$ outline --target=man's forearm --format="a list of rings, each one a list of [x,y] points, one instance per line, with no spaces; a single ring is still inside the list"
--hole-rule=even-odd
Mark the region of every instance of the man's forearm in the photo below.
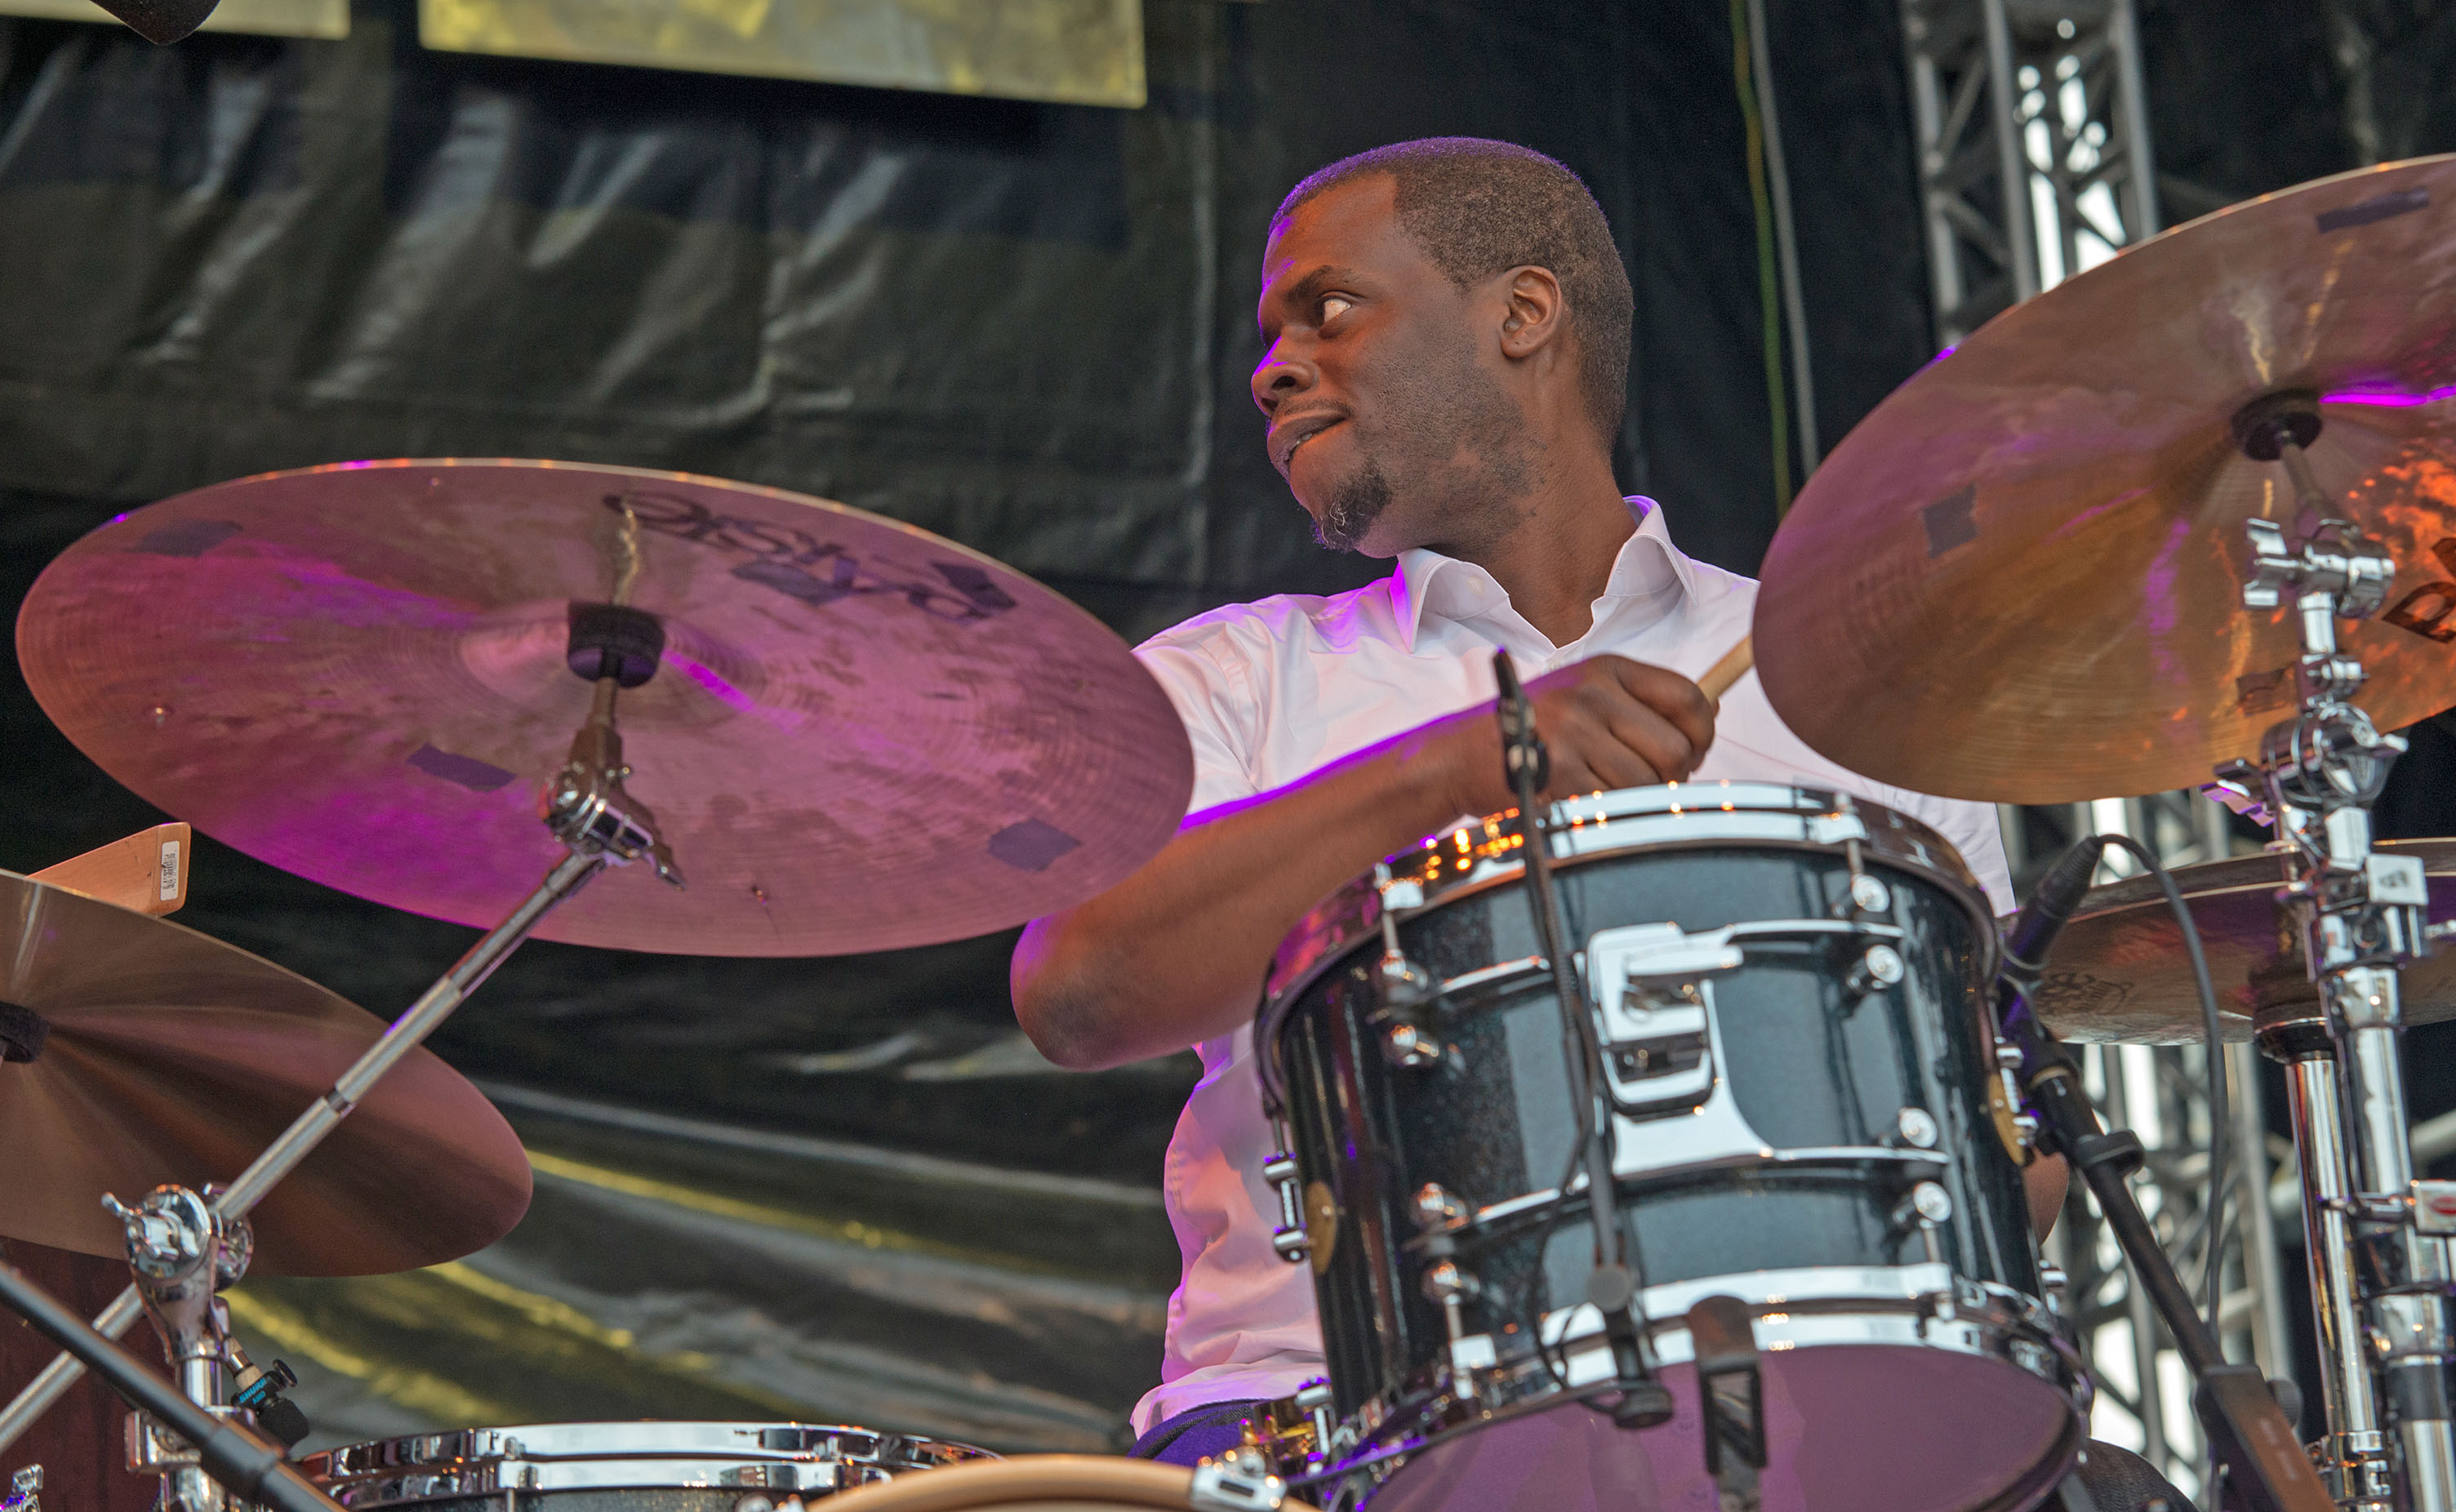
[[[1443,742],[1443,721],[1354,756],[1261,800],[1190,824],[1146,868],[1102,896],[1030,926],[1013,960],[1013,986],[1018,1019],[1042,1052],[1062,1065],[1087,1070],[1169,1052],[1234,1028],[1252,1014],[1273,950],[1316,902],[1375,863],[1456,819],[1462,812],[1452,752]]]

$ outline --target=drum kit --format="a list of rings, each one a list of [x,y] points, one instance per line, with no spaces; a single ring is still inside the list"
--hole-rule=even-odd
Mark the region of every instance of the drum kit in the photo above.
[[[2403,1027],[2456,1014],[2456,971],[2430,957],[2456,902],[2456,842],[2372,843],[2367,815],[2407,725],[2456,698],[2456,158],[2327,179],[2233,208],[2145,244],[2010,312],[1903,385],[1828,458],[1772,542],[1752,639],[1765,693],[1803,739],[1873,780],[1956,798],[2043,804],[2196,785],[2276,828],[2265,851],[2090,889],[2097,844],[2060,862],[2007,939],[1952,846],[1884,805],[1799,785],[1678,784],[1537,804],[1542,736],[1514,698],[1500,705],[1520,806],[1425,841],[1325,899],[1281,947],[1256,1026],[1283,1257],[1313,1272],[1328,1375],[1246,1420],[1240,1447],[1192,1470],[1080,1456],[1014,1457],[857,1426],[689,1422],[539,1424],[417,1435],[283,1461],[304,1431],[283,1367],[247,1359],[216,1294],[245,1274],[363,1275],[460,1257],[505,1234],[527,1205],[528,1166],[501,1117],[420,1043],[528,936],[616,949],[786,956],[886,949],[982,933],[1080,902],[1130,874],[1174,832],[1192,787],[1189,744],[1165,696],[1115,636],[1051,590],[940,538],[819,499],[670,473],[519,460],[365,462],[243,479],[124,514],[51,562],[23,605],[18,657],[48,715],[106,770],[155,805],[255,857],[370,900],[485,930],[464,958],[389,1028],[309,981],[165,920],[44,879],[1,874],[0,1140],[22,1174],[0,1202],[0,1235],[128,1260],[135,1283],[87,1328],[5,1266],[0,1297],[70,1349],[0,1415],[2,1451],[89,1365],[132,1397],[131,1463],[162,1479],[165,1512],[345,1507],[465,1512],[911,1512],[989,1508],[1672,1509],[2077,1512],[2092,1377],[2025,1216],[2021,1167],[2050,1150],[2088,1179],[2195,1369],[2228,1505],[2456,1512],[2454,1184],[2416,1177],[2400,1081]],[[2254,1372],[2222,1363],[2122,1185],[2138,1142],[2098,1129],[2055,1038],[2189,1042],[2213,1024],[2288,1068],[2327,1425],[2305,1452]],[[144,1316],[162,1338],[175,1387],[108,1344]]]

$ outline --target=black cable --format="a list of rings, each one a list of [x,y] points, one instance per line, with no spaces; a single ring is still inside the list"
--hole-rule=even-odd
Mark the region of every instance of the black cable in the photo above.
[[[1591,1103],[1581,1107],[1577,1136],[1573,1141],[1567,1164],[1555,1187],[1555,1199],[1538,1229],[1531,1264],[1520,1287],[1516,1309],[1524,1325],[1529,1329],[1538,1356],[1556,1389],[1566,1391],[1570,1386],[1566,1377],[1567,1318],[1565,1322],[1561,1359],[1556,1364],[1551,1344],[1543,1336],[1543,1318],[1537,1294],[1545,1277],[1548,1245],[1558,1229],[1567,1203],[1567,1188],[1583,1160],[1586,1142],[1591,1136],[1588,1118]]]
[[[2129,852],[2157,879],[2177,920],[2192,971],[2201,1011],[2206,1049],[2206,1093],[2210,1114],[2209,1201],[2202,1243],[2206,1320],[2213,1335],[2219,1333],[2222,1280],[2221,1259],[2226,1196],[2229,1117],[2221,1025],[2215,991],[2196,921],[2170,873],[2147,847],[2128,835],[2107,834],[2089,837],[2098,847],[2113,845]]]

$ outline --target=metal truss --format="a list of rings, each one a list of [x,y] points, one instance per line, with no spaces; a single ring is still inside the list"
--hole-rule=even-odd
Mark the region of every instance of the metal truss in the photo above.
[[[1901,0],[1937,339],[1949,348],[2001,310],[2104,259],[2157,229],[2158,212],[2134,0]],[[2089,1085],[2111,1126],[2133,1128],[2150,1154],[2139,1181],[2142,1202],[2197,1294],[2212,1262],[2221,1278],[2221,1330],[2230,1356],[2277,1374],[2288,1359],[2258,1072],[2249,1047],[2225,1050],[2231,1138],[2229,1222],[2213,1246],[2208,1224],[2210,1117],[2204,1047],[2089,1047],[2082,1055]],[[2094,1436],[2139,1449],[2188,1491],[2204,1484],[2204,1447],[2190,1403],[2190,1381],[2084,1191],[2077,1183],[2047,1250],[2068,1277],[2062,1305],[2077,1323],[2100,1386]],[[2090,832],[2121,831],[2144,842],[2170,867],[2222,856],[2231,845],[2226,813],[2193,791],[2001,813],[2016,881],[2026,885],[2071,841]],[[2118,857],[2111,873],[2132,869],[2130,857]]]
[[[2150,233],[2158,223],[2154,173],[2135,169],[2152,162],[2133,0],[1901,0],[1938,341],[1952,346],[1992,316]]]

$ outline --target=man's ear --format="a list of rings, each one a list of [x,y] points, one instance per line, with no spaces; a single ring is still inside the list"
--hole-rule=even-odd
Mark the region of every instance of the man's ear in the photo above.
[[[1504,356],[1513,358],[1526,358],[1560,338],[1566,303],[1558,280],[1549,270],[1537,266],[1521,266],[1503,275],[1507,301],[1501,336]]]

